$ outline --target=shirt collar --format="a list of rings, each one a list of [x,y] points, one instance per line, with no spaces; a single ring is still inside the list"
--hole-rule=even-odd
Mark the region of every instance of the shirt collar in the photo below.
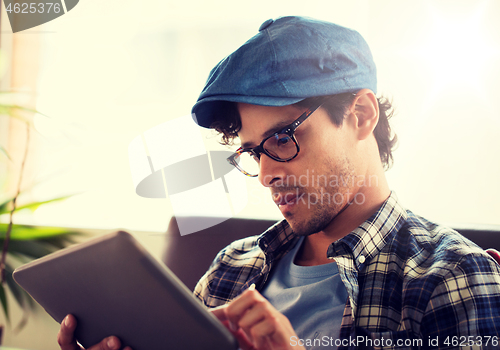
[[[258,238],[257,242],[259,246],[265,254],[269,263],[276,259],[279,259],[292,249],[300,238],[294,234],[294,233],[287,221],[284,219],[272,226],[267,230]]]
[[[389,197],[373,215],[350,233],[341,239],[333,243],[328,249],[327,256],[332,257],[339,255],[346,248],[351,252],[355,263],[359,270],[370,261],[370,259],[377,255],[400,229],[407,218],[407,212],[400,204],[395,193],[392,191]]]
[[[358,269],[367,264],[372,257],[377,255],[384,247],[391,237],[396,234],[407,219],[407,215],[406,211],[399,203],[395,193],[391,192],[390,196],[372,216],[349,234],[329,246],[327,253],[327,257],[334,257],[342,253],[347,248],[351,253]],[[258,244],[270,261],[280,258],[294,247],[299,238],[294,233],[286,220],[282,220],[271,227],[262,234],[258,240]]]

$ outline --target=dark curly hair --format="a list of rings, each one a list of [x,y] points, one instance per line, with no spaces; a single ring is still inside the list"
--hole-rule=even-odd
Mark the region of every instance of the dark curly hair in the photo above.
[[[377,98],[379,109],[379,120],[377,125],[374,130],[374,135],[376,139],[382,164],[386,170],[392,166],[393,160],[392,151],[397,142],[397,136],[393,133],[389,124],[389,119],[394,115],[394,110],[390,101],[383,97]],[[218,116],[218,120],[212,123],[211,127],[221,134],[221,144],[228,145],[233,145],[234,139],[238,136],[238,132],[241,128],[241,122],[236,103],[225,101],[218,101],[216,108]],[[342,125],[345,116],[349,107],[354,100],[355,94],[348,93],[334,95],[308,98],[295,104],[299,108],[308,108],[320,100],[324,100],[322,107],[326,110],[334,124],[338,126]]]

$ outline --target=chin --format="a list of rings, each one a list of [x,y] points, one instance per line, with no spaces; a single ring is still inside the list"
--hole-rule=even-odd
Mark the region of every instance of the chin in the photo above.
[[[324,230],[331,222],[336,216],[336,214],[322,212],[307,218],[302,219],[297,217],[289,212],[282,213],[296,235],[301,236],[308,236],[319,232]]]
[[[318,225],[314,222],[308,221],[310,222],[303,222],[305,221],[299,222],[298,221],[291,218],[286,217],[286,219],[293,231],[297,236],[308,236],[319,232],[323,230],[323,228],[327,226],[325,225]]]

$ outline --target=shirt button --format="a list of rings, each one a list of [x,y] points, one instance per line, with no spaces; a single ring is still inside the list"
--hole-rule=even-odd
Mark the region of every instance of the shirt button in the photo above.
[[[273,19],[269,19],[267,20],[261,24],[261,25],[259,29],[259,31],[261,31],[265,29],[271,25],[274,21]]]
[[[365,259],[364,255],[361,255],[358,260],[359,262],[359,263],[363,264],[364,263],[366,259]]]

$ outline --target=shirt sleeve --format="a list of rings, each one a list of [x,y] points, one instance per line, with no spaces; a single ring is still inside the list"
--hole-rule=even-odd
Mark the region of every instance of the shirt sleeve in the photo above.
[[[210,294],[209,288],[210,284],[213,279],[221,260],[224,253],[224,249],[223,251],[219,252],[215,258],[211,265],[207,271],[200,279],[194,288],[193,295],[197,298],[207,307],[214,307],[214,305],[209,305],[208,301]]]
[[[438,340],[439,348],[474,349],[499,348],[500,318],[500,269],[498,264],[491,258],[485,255],[470,254],[463,257],[457,265],[446,274],[442,276],[432,294],[421,322],[421,333],[424,339]]]

